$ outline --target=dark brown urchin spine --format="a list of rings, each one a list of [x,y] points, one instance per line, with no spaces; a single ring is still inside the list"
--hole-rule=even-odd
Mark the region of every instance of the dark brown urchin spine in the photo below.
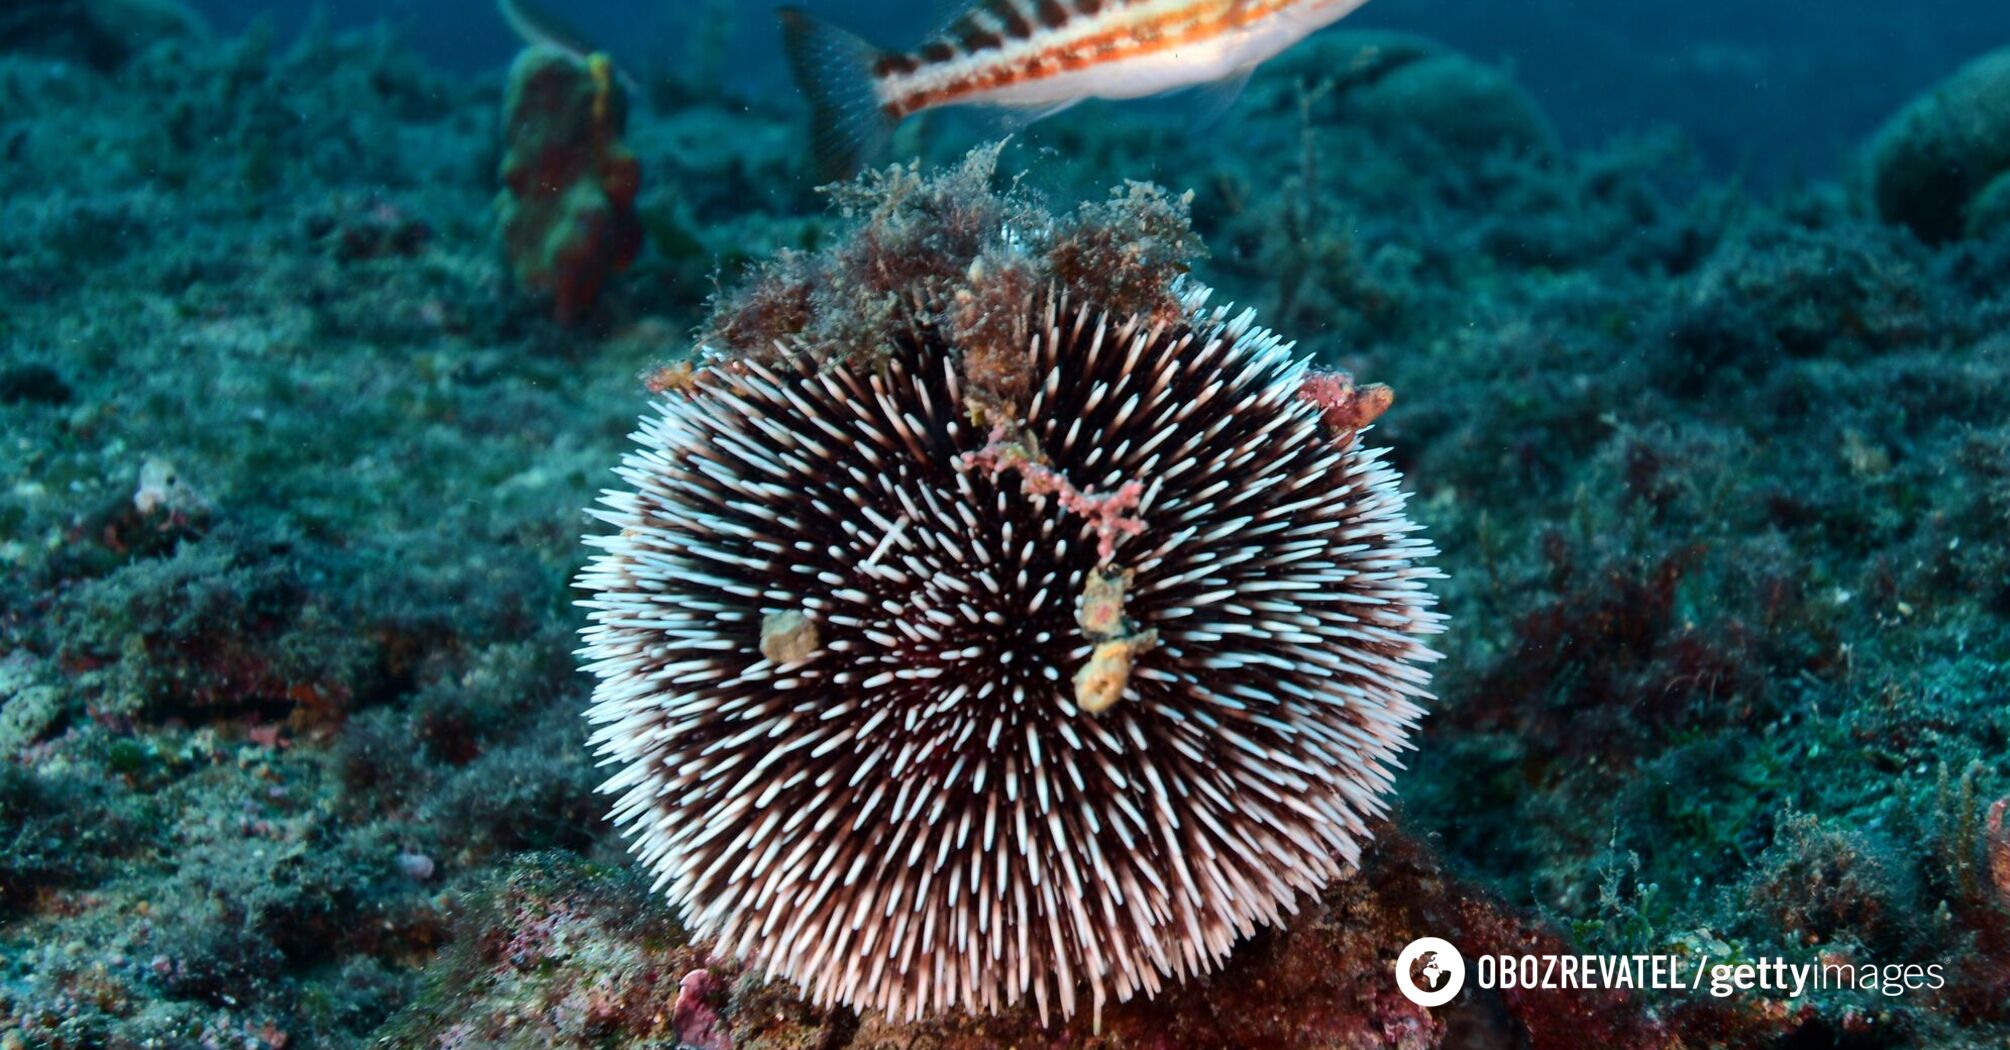
[[[1034,381],[1017,424],[1050,469],[1086,494],[1139,483],[1135,529],[1111,536],[1013,473],[977,463],[992,434],[969,423],[956,355],[922,331],[868,369],[745,362],[708,369],[646,423],[601,516],[616,527],[578,583],[594,594],[584,652],[600,681],[591,715],[621,823],[693,932],[802,986],[811,997],[910,1018],[953,1007],[992,1012],[1024,999],[1072,1015],[1082,984],[1095,1008],[1213,968],[1260,923],[1274,923],[1354,862],[1426,696],[1424,635],[1439,629],[1422,562],[1433,554],[1404,516],[1397,475],[1351,433],[1334,435],[1302,392],[1304,365],[1248,315],[1199,314],[1205,291],[1186,297],[1193,321],[1175,325],[1117,324],[1063,301],[1036,311],[1027,355]],[[1083,711],[1076,678],[1107,641],[1151,632],[1151,644],[1133,646],[1106,711]],[[1095,610],[1094,584],[1123,572],[1114,612]]]

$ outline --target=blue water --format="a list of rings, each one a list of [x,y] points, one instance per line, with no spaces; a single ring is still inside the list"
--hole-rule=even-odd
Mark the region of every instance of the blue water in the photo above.
[[[1659,126],[1678,126],[1719,172],[1741,174],[1762,182],[1835,174],[1861,139],[1902,102],[1967,58],[2010,41],[2010,5],[1992,0],[1828,0],[1514,0],[1374,0],[1345,25],[1422,33],[1512,70],[1550,114],[1568,141],[1583,143]],[[517,45],[485,0],[453,0],[417,5],[389,0],[342,0],[325,6],[336,25],[402,24],[422,51],[441,65],[470,71],[503,67]],[[634,65],[682,54],[698,0],[642,5],[603,0],[550,5]],[[888,44],[905,44],[933,27],[956,5],[948,0],[810,0],[809,8]],[[761,93],[786,89],[768,4],[744,3],[732,64],[742,91]],[[226,31],[266,17],[285,30],[304,24],[310,6],[239,0],[207,0],[199,5]]]

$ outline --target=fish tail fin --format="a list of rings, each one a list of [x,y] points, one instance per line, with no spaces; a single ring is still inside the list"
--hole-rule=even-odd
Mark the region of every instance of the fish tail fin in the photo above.
[[[498,11],[511,30],[528,46],[544,45],[566,51],[583,60],[596,50],[577,30],[562,22],[546,10],[533,6],[525,0],[497,0]]]
[[[860,37],[819,20],[800,7],[784,7],[778,10],[786,56],[795,78],[812,110],[814,144],[820,174],[832,178],[845,178],[857,173],[886,146],[899,119],[887,112],[876,90],[876,67],[885,54]]]
[[[528,46],[548,46],[567,52],[583,62],[593,63],[596,55],[604,54],[587,37],[546,10],[533,6],[526,0],[497,0],[498,11],[511,30]],[[642,85],[621,66],[613,64],[610,58],[608,68],[633,101],[645,104],[649,99]]]

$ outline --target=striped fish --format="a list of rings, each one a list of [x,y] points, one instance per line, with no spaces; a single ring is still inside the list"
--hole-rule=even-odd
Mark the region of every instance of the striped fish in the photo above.
[[[911,51],[884,51],[795,7],[780,10],[784,42],[793,72],[813,109],[819,158],[827,172],[852,172],[881,148],[902,119],[928,109],[961,104],[1005,107],[1034,120],[1089,98],[1134,99],[1213,83],[1232,94],[1255,68],[1313,32],[1346,16],[1367,0],[981,0],[938,35]]]

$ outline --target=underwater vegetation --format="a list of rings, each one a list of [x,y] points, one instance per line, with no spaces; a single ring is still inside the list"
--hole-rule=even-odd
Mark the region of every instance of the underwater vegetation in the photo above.
[[[587,143],[604,126],[634,160],[639,249],[624,272],[612,232],[577,259],[599,286],[560,324],[557,289],[523,286],[495,205],[510,144],[507,70],[469,79],[429,69],[389,33],[129,33],[105,61],[12,15],[97,9],[38,2],[0,18],[0,1047],[1202,1047],[1235,1046],[1988,1047],[2010,1037],[2010,419],[2010,234],[1979,215],[2005,155],[1981,108],[1951,125],[1934,94],[1865,140],[1860,169],[1763,195],[1718,179],[1671,133],[1588,144],[1563,141],[1509,72],[1415,36],[1327,31],[1265,66],[1219,129],[1198,133],[1156,108],[1087,105],[1043,123],[973,170],[971,129],[924,114],[895,137],[916,168],[817,193],[801,112],[776,100],[725,98],[694,63],[612,127],[590,62],[559,62],[557,141]],[[924,290],[925,332],[954,332],[996,404],[957,418],[966,479],[1026,509],[1042,486],[1071,567],[1051,612],[1073,639],[1052,665],[1061,699],[1118,697],[1098,717],[1137,717],[1126,691],[1173,652],[1169,628],[1138,619],[1145,594],[1085,574],[1150,542],[1158,505],[1068,458],[1091,450],[992,430],[1045,387],[1013,363],[1053,295],[1179,326],[1197,284],[1287,333],[1316,364],[1317,426],[1368,430],[1436,548],[1444,659],[1382,816],[1360,808],[1359,868],[1340,864],[1203,974],[1063,1019],[1027,1004],[916,1021],[813,1001],[691,932],[610,823],[584,720],[594,682],[577,672],[579,539],[641,412],[783,371],[792,350],[863,383],[920,359],[910,288]],[[1480,991],[1427,1010],[1394,990],[1394,953],[1425,933],[1479,952],[1574,951],[1945,967],[1938,989],[1741,993]],[[730,626],[782,660],[841,640],[838,625],[763,615]],[[1959,195],[1901,188],[1912,158],[1959,148]],[[954,253],[916,250],[954,227],[913,218],[991,215]],[[1075,675],[1107,643],[1126,657],[1077,694]],[[1942,91],[1995,92],[1986,56]],[[593,199],[592,151],[571,150],[571,184]]]

